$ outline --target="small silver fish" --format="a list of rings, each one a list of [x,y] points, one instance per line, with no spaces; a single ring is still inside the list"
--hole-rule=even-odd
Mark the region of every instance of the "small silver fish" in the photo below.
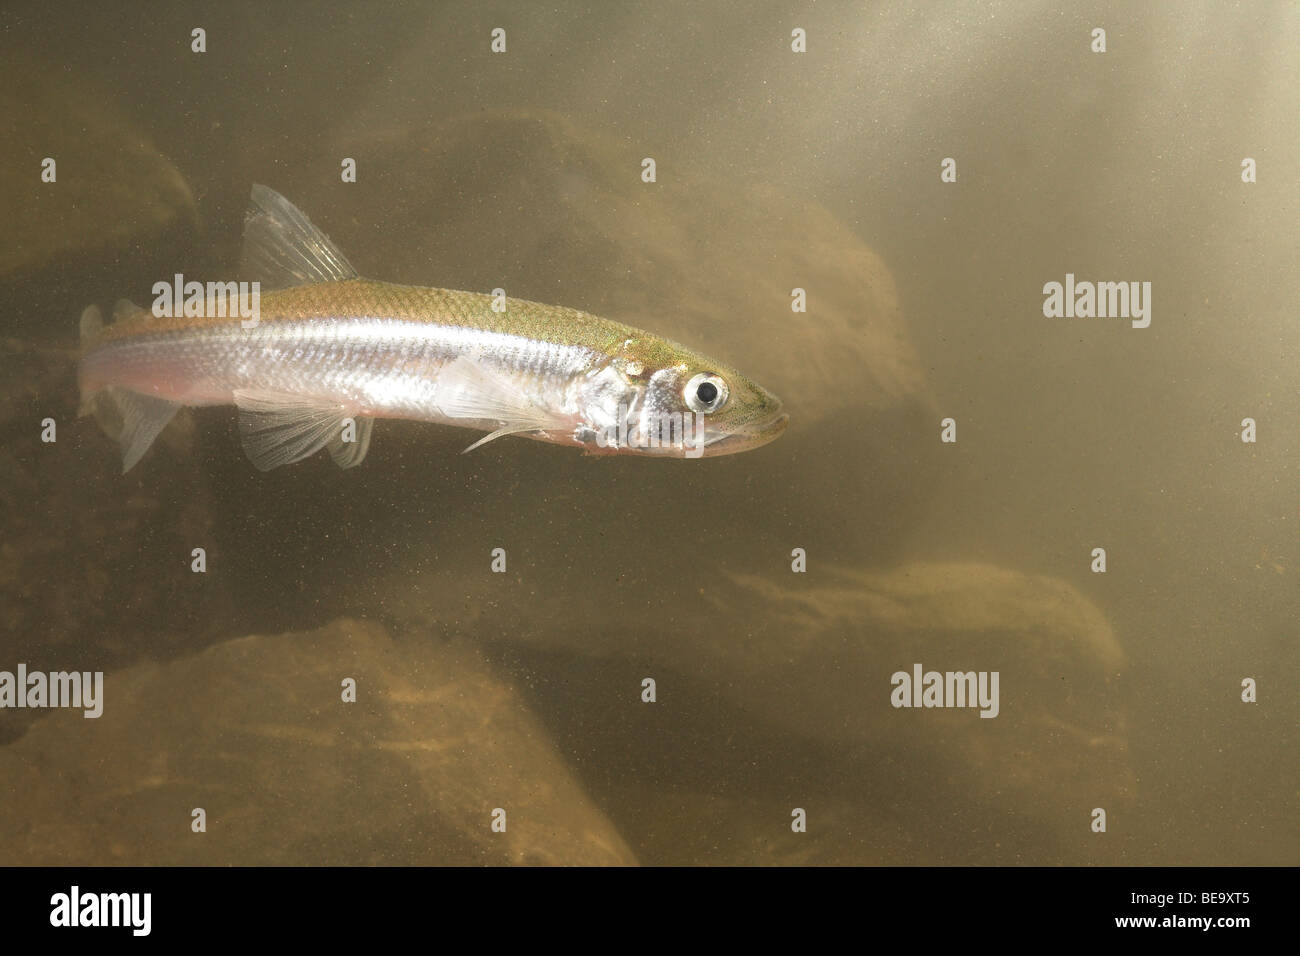
[[[267,187],[254,185],[244,233],[244,269],[262,290],[255,323],[244,322],[221,302],[204,300],[201,315],[163,317],[120,301],[112,325],[104,325],[95,305],[81,315],[83,354],[79,376],[84,412],[95,412],[122,447],[124,473],[134,466],[179,407],[232,404],[239,408],[241,443],[255,467],[266,470],[303,459],[326,447],[340,467],[354,467],[366,457],[375,418],[402,418],[456,425],[489,432],[465,451],[507,434],[580,447],[590,454],[624,453],[682,457],[718,456],[753,449],[778,437],[788,422],[780,400],[735,370],[666,339],[576,310],[474,293],[363,280],[333,243],[287,200]]]

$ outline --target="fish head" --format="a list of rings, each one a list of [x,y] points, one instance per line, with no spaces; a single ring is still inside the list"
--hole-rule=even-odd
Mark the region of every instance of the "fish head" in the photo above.
[[[775,439],[785,430],[789,419],[779,398],[740,372],[677,343],[648,336],[627,342],[615,362],[622,378],[631,385],[634,393],[626,416],[627,440],[619,451],[682,457],[716,457],[755,449]]]

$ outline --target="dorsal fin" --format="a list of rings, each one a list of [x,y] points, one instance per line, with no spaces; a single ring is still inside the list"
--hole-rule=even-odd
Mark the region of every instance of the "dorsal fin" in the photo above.
[[[355,279],[359,275],[348,260],[327,236],[311,223],[301,211],[277,192],[263,185],[254,185],[245,219],[241,270],[252,280],[259,281],[265,292],[292,286]]]

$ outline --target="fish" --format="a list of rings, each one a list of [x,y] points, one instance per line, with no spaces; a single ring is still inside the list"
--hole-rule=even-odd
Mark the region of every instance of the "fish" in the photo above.
[[[121,448],[123,474],[135,466],[181,406],[233,405],[238,409],[240,444],[254,466],[263,471],[297,462],[325,449],[342,469],[357,466],[367,457],[376,419],[406,419],[485,431],[465,452],[509,435],[580,448],[589,455],[631,454],[655,457],[715,457],[753,450],[779,437],[789,422],[780,399],[735,369],[671,340],[577,310],[489,294],[396,284],[362,278],[335,244],[295,206],[268,186],[254,185],[245,219],[241,268],[258,292],[252,322],[214,298],[196,299],[195,308],[169,309],[170,291],[147,310],[120,299],[108,324],[95,304],[84,309],[80,325],[82,353],[78,376],[83,414],[93,414]]]

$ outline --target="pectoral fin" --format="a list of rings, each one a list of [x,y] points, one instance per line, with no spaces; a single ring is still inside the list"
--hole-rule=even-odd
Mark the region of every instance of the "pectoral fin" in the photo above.
[[[513,434],[525,433],[538,430],[535,425],[523,425],[500,428],[486,435],[465,448],[461,453],[465,454],[494,440]]]
[[[498,422],[501,427],[465,448],[465,453],[505,435],[537,431],[562,429],[569,424],[566,419],[534,403],[530,396],[508,377],[494,370],[477,356],[462,355],[446,365],[438,372],[434,402],[446,417]]]

